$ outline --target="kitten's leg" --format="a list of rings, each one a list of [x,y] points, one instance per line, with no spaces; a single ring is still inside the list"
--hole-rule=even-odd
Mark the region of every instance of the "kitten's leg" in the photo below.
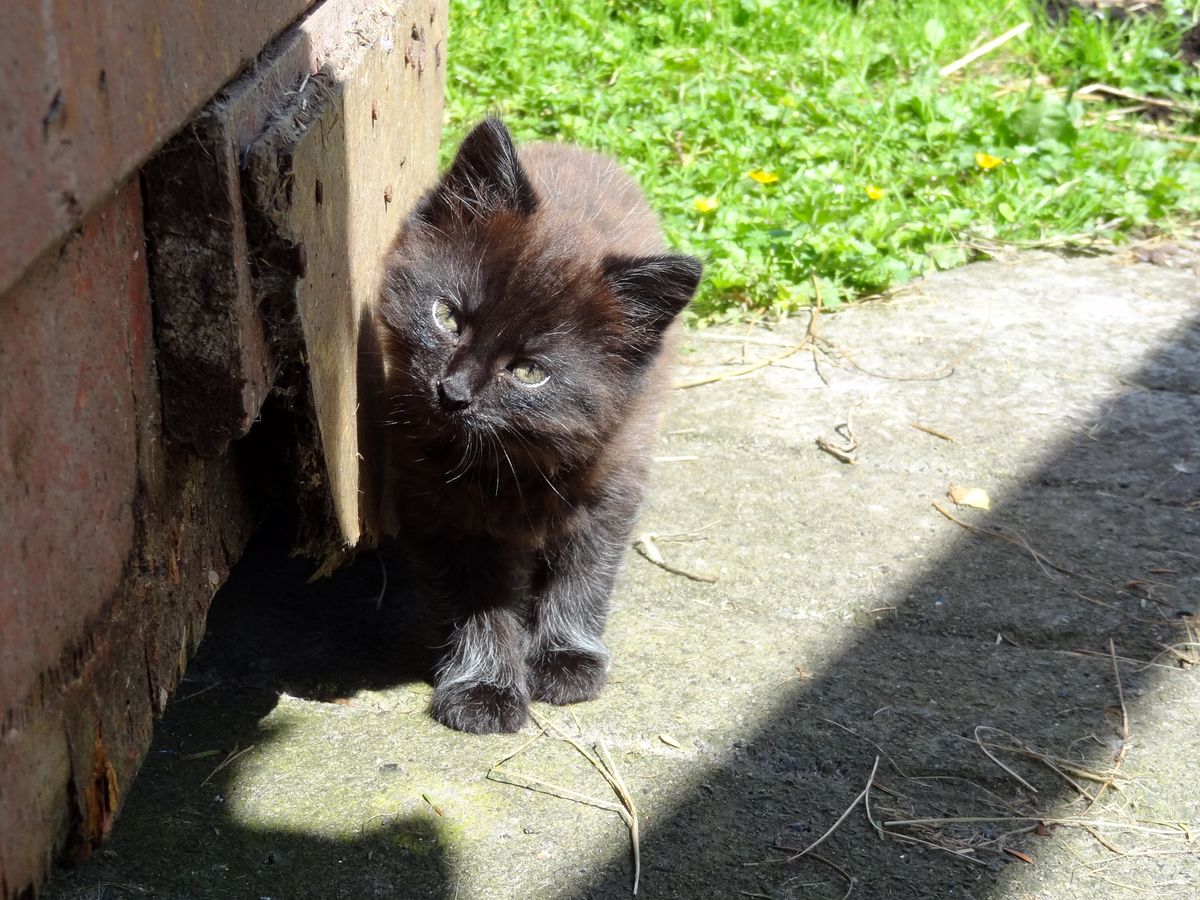
[[[474,733],[514,732],[520,729],[526,719],[529,699],[522,649],[522,631],[516,608],[521,586],[516,572],[504,555],[480,546],[459,547],[450,557],[450,565],[426,581],[438,590],[441,609],[450,630],[444,655],[437,666],[431,712],[434,718],[453,729]]]
[[[494,607],[476,610],[456,620],[450,639],[448,651],[439,664],[431,711],[435,719],[454,729],[474,733],[515,732],[525,723],[529,700],[529,693],[520,652],[521,640],[520,627],[512,610]]]
[[[578,530],[562,544],[548,549],[537,573],[527,637],[526,661],[532,698],[560,705],[596,698],[604,684],[609,666],[609,653],[601,638],[608,614],[610,594],[626,545],[634,510],[612,509],[603,511],[586,527]]]

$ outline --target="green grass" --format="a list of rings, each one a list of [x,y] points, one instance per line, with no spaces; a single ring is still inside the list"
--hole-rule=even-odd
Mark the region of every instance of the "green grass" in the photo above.
[[[1200,220],[1200,145],[1106,129],[1099,116],[1120,109],[1116,103],[1082,102],[1073,92],[1093,82],[1200,105],[1200,69],[1175,57],[1183,21],[1195,21],[1200,5],[1166,0],[1167,16],[1115,23],[1077,17],[1053,27],[1034,14],[1027,0],[1003,3],[974,0],[866,0],[856,12],[846,0],[512,0],[452,0],[447,99],[449,153],[470,124],[488,112],[502,113],[518,140],[551,139],[577,142],[615,156],[635,175],[662,216],[670,243],[704,258],[708,277],[694,308],[701,321],[756,313],[785,314],[812,301],[814,275],[829,305],[891,287],[936,268],[963,264],[986,242],[1037,241],[1087,233],[1118,241],[1153,230],[1172,230]],[[937,69],[1026,19],[1035,27],[957,74],[942,79]],[[1165,126],[1177,133],[1200,134],[1200,117],[1184,112]],[[1004,159],[1003,165],[984,169],[977,153]],[[1130,114],[1120,124],[1146,122]]]

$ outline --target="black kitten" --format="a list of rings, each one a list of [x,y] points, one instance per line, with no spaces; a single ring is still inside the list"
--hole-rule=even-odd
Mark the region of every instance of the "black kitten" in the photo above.
[[[530,698],[563,704],[594,698],[604,684],[610,657],[601,639],[613,584],[644,489],[657,410],[667,387],[672,325],[697,288],[702,266],[692,257],[665,253],[658,224],[635,183],[611,160],[576,147],[536,143],[517,152],[503,123],[488,118],[467,135],[451,167],[408,218],[389,256],[379,312],[392,418],[386,424],[392,513],[419,584],[448,627],[432,704],[433,716],[450,727],[477,733],[516,731],[524,723]]]

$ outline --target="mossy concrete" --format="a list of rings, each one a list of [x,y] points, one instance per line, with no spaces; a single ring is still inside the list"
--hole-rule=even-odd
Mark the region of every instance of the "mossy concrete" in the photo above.
[[[639,810],[642,897],[840,898],[853,877],[856,897],[1188,897],[1200,893],[1200,679],[1195,668],[1200,580],[1200,280],[1194,268],[1167,269],[1117,257],[1067,259],[1035,253],[937,275],[896,297],[823,318],[824,354],[799,353],[750,375],[676,392],[663,432],[653,490],[639,530],[688,538],[657,544],[672,566],[718,580],[695,582],[631,554],[617,589],[609,637],[616,661],[602,698],[567,710],[536,706],[538,718],[610,750]],[[474,738],[431,721],[419,623],[395,566],[380,607],[381,561],[370,556],[331,580],[306,586],[309,569],[263,535],[212,608],[208,638],[159,728],[155,745],[107,847],[83,870],[58,876],[48,897],[343,897],[548,898],[628,896],[632,872],[628,831],[616,812],[488,780],[489,768],[538,733]],[[802,318],[771,328],[737,327],[690,334],[683,378],[726,373],[797,344],[807,327]],[[599,773],[569,743],[546,735],[502,768],[610,803],[616,798]],[[812,855],[786,863],[778,847],[802,848],[823,834],[863,789],[878,756],[869,809],[874,822],[920,818],[973,820],[890,828],[908,839],[876,834],[860,804]],[[957,508],[944,497],[951,483],[986,489],[992,509]],[[818,449],[818,436],[838,446],[849,434],[858,445],[850,465]],[[1116,768],[1121,778],[1088,809],[1096,771]],[[979,531],[939,514],[933,502]]]

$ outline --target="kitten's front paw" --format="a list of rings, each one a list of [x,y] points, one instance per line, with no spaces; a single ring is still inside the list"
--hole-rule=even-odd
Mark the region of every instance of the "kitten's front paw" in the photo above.
[[[505,687],[482,682],[461,682],[435,688],[430,712],[436,720],[453,729],[478,734],[516,732],[523,726],[527,715],[529,698],[525,692],[512,687]]]
[[[534,699],[562,705],[593,699],[599,694],[606,680],[609,663],[608,652],[579,648],[565,649],[545,649],[534,652],[527,659],[528,672]]]

